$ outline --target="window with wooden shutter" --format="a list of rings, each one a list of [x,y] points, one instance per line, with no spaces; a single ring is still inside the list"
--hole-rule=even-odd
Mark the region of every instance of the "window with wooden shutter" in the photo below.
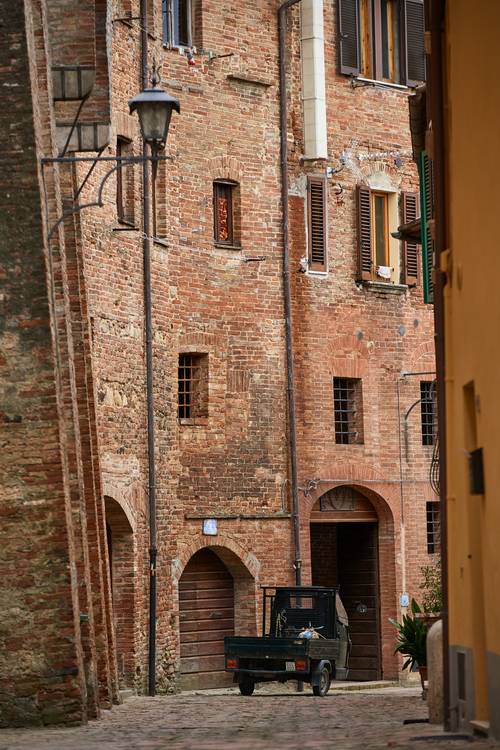
[[[358,215],[358,278],[362,280],[372,280],[372,230],[370,189],[364,186],[358,186],[357,191]]]
[[[327,246],[326,217],[327,213],[326,206],[326,182],[325,178],[319,177],[308,177],[308,256],[310,269],[314,271],[326,271],[327,267],[326,250]]]
[[[432,236],[431,226],[434,216],[434,200],[433,173],[432,162],[426,152],[422,152],[419,166],[420,180],[421,224],[422,250],[422,270],[423,280],[424,302],[429,303],[433,303],[433,277],[434,255],[434,242]]]
[[[403,242],[404,283],[408,285],[415,285],[418,281],[418,251],[419,253],[418,243],[414,242]],[[402,223],[405,224],[415,221],[418,217],[418,194],[410,192],[406,192],[402,194]]]
[[[424,7],[423,0],[403,0],[404,4],[404,16],[405,20],[404,39],[405,84],[409,86],[414,86],[425,80],[426,73],[425,69],[424,26]]]
[[[414,86],[425,79],[424,24],[424,9],[423,0],[338,0],[338,21],[340,72],[347,75],[361,75],[368,79]]]
[[[360,62],[360,27],[359,0],[338,0],[337,11],[338,9],[338,19],[340,59],[340,73],[350,75],[358,75],[361,69]]]

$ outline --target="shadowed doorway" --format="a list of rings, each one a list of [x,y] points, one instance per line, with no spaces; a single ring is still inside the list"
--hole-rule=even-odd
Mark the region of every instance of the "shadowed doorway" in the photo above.
[[[378,556],[378,525],[375,511],[367,499],[352,488],[342,486],[332,490],[320,499],[319,512],[311,514],[311,550],[312,584],[323,586],[340,586],[340,595],[349,617],[352,645],[349,669],[349,678],[355,680],[376,680],[381,678]]]

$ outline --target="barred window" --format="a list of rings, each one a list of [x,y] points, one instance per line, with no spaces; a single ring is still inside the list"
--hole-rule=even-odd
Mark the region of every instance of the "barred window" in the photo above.
[[[432,554],[439,552],[440,548],[440,506],[439,501],[430,501],[426,503],[427,544],[427,553]]]
[[[335,377],[333,381],[334,397],[335,441],[338,444],[363,444],[363,438],[362,392],[360,379],[344,378]]]
[[[194,420],[208,417],[208,354],[179,354],[178,375],[178,416],[180,420]]]
[[[433,445],[435,441],[437,429],[436,420],[437,415],[436,404],[436,396],[435,383],[432,381],[421,381],[420,385],[421,397],[421,419],[422,445]]]

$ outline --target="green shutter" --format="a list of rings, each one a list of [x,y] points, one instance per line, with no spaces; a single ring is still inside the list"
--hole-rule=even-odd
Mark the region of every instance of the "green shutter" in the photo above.
[[[430,222],[434,217],[433,174],[432,162],[425,151],[421,153],[419,168],[420,179],[421,221],[422,253],[422,267],[424,302],[433,304],[433,292],[434,242],[431,235],[430,226]]]

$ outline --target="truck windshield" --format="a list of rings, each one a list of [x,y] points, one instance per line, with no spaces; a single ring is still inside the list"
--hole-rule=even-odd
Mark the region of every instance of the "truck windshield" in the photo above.
[[[291,593],[293,592],[277,592],[273,605],[271,617],[271,637],[296,637],[305,629],[312,628],[320,634],[326,637],[331,637],[328,613],[328,598],[322,595]]]

